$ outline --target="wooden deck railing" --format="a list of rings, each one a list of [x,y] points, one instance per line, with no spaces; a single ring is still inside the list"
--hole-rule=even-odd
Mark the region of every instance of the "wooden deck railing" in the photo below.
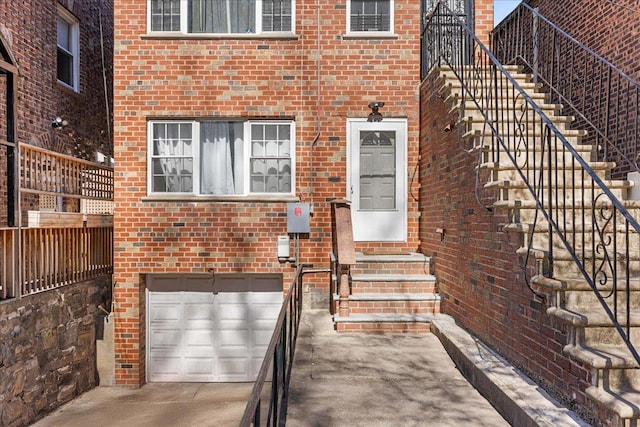
[[[0,300],[28,295],[113,273],[113,227],[83,227],[67,228],[24,228],[20,229],[10,228],[0,229],[1,256],[0,261]],[[20,234],[20,249],[16,244],[18,231]]]
[[[20,190],[23,192],[41,194],[53,194],[66,197],[103,200],[112,200],[114,176],[112,167],[107,166],[61,154],[38,147],[27,145],[20,145],[20,163],[21,177]]]

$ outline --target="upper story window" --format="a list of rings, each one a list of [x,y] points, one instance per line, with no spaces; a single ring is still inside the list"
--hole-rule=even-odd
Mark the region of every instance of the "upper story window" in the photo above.
[[[77,91],[79,90],[79,24],[77,19],[63,7],[59,6],[57,20],[57,80]]]
[[[191,34],[257,34],[275,32],[284,32],[289,33],[293,31],[294,12],[295,0],[149,0],[149,26],[150,32],[157,32]]]
[[[149,123],[149,193],[180,193],[184,194],[224,196],[228,195],[271,194],[294,195],[294,190],[294,142],[294,124],[290,121],[208,121],[153,121]]]
[[[348,0],[348,7],[347,9],[349,18],[347,32],[349,33],[368,32],[380,32],[389,33],[393,32],[393,0]]]

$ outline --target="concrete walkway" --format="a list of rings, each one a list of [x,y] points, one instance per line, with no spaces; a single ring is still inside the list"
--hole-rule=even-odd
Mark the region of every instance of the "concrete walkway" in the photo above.
[[[439,315],[432,325],[433,334],[419,335],[386,335],[338,334],[333,329],[328,310],[304,310],[302,317],[292,374],[287,425],[293,427],[423,426],[436,427],[481,426],[554,427],[585,426],[570,412],[548,397],[536,386],[457,326],[449,316]],[[82,395],[35,423],[33,427],[238,427],[253,384],[243,383],[228,384],[166,383],[145,385],[138,389],[118,387],[99,387]],[[490,398],[485,399],[477,390]]]
[[[586,426],[574,414],[558,405],[536,386],[457,326],[449,316],[439,315],[432,325],[433,334],[419,335],[375,335],[336,333],[333,329],[330,316],[326,310],[305,310],[302,317],[291,381],[287,425],[292,427],[423,426],[435,427],[482,426],[492,427],[509,426]],[[464,377],[456,365],[472,379],[473,385]],[[484,390],[491,402],[486,399],[474,387]]]

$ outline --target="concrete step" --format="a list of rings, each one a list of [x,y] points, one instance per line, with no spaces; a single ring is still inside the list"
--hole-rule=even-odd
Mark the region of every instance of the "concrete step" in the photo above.
[[[337,315],[332,316],[337,331],[342,332],[393,333],[426,333],[430,332],[431,323],[435,315],[427,314],[355,314],[344,317]]]
[[[586,395],[603,406],[616,413],[623,422],[625,427],[637,425],[636,422],[640,415],[640,393],[636,390],[627,388],[609,389],[605,389],[595,386],[590,386],[585,391]]]
[[[350,311],[350,315],[357,314],[434,314],[440,312],[440,299],[439,295],[431,293],[413,294],[399,294],[391,293],[381,294],[378,293],[374,294],[353,294],[348,297],[348,302]],[[334,312],[338,312],[340,300],[336,293],[333,297],[334,304]]]
[[[352,275],[367,274],[397,274],[395,275],[409,274],[418,275],[431,273],[431,258],[419,253],[381,254],[374,254],[356,253],[356,265],[351,267],[351,271]]]

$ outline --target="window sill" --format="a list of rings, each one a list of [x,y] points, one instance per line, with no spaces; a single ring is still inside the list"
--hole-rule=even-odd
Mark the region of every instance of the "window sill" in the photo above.
[[[198,34],[170,33],[150,33],[142,35],[141,38],[152,40],[156,39],[169,40],[196,40],[200,39],[205,40],[262,40],[266,39],[271,40],[297,40],[298,36],[293,33],[284,32],[282,33],[265,33],[257,34],[249,33],[227,34]]]
[[[375,40],[378,39],[385,39],[394,40],[400,37],[396,34],[384,32],[350,32],[352,33],[343,34],[342,37],[343,40],[371,39]]]
[[[299,202],[299,198],[292,195],[260,195],[238,196],[215,196],[203,195],[199,196],[186,194],[181,195],[153,194],[142,198],[142,202],[192,202],[215,203],[222,203],[226,202],[235,203],[252,203],[256,202],[267,203],[278,203]]]

